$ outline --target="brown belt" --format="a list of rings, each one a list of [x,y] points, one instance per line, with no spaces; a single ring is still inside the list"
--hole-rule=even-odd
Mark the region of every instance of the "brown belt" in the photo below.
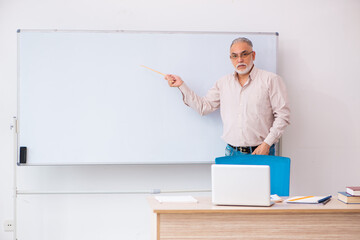
[[[228,144],[230,147],[234,149],[243,153],[250,153],[254,151],[258,146],[254,146],[242,147],[236,147],[229,144]]]

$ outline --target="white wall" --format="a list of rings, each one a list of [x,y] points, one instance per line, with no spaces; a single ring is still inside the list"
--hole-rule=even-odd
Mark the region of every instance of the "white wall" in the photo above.
[[[163,1],[127,0],[120,1],[110,0],[99,1],[61,0],[48,1],[42,0],[0,0],[0,172],[0,225],[7,219],[13,219],[13,136],[9,128],[12,117],[16,115],[16,59],[16,29],[25,29],[154,30],[279,32],[279,72],[287,82],[292,108],[292,123],[283,137],[283,154],[292,158],[291,194],[321,194],[341,192],[348,185],[359,185],[360,121],[360,81],[358,71],[360,63],[360,1],[354,0],[300,0],[294,1],[278,0],[274,1],[260,0]],[[148,239],[150,233],[148,217],[151,215],[144,199],[148,194],[122,195],[60,195],[20,196],[18,214],[18,239],[115,239]],[[70,167],[32,167],[19,169],[18,185],[21,190],[77,190],[148,191],[154,188],[173,190],[210,189],[209,165],[170,166],[110,166]],[[0,239],[12,240],[12,233],[5,233],[0,229]]]

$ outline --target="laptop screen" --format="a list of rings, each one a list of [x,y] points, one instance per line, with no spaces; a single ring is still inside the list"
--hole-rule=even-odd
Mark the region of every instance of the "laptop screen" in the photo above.
[[[212,202],[217,205],[237,205],[260,206],[271,206],[270,197],[270,170],[269,166],[263,165],[242,165],[220,164],[214,164],[212,167]]]

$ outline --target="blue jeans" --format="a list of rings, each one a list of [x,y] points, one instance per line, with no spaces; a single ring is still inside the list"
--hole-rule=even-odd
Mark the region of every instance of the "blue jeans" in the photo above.
[[[225,149],[225,156],[231,156],[246,155],[250,154],[256,149],[251,149],[251,152],[249,153],[244,153],[237,150],[228,145],[227,145]],[[275,144],[274,144],[270,147],[269,154],[270,155],[275,156]]]

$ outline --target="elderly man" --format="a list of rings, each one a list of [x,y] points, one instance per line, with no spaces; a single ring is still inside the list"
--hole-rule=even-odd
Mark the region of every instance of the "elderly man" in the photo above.
[[[210,113],[220,108],[221,117],[223,122],[223,139],[227,144],[225,151],[226,156],[242,154],[269,155],[275,155],[275,149],[274,144],[279,140],[290,120],[290,112],[286,89],[281,77],[273,73],[262,70],[255,67],[253,62],[256,55],[251,41],[246,38],[237,38],[232,43],[230,47],[230,59],[235,69],[234,73],[225,76],[218,80],[215,84],[208,92],[205,97],[200,97],[193,92],[184,82],[179,76],[168,74],[165,77],[170,87],[178,87],[182,93],[184,103],[194,109],[202,115]]]

